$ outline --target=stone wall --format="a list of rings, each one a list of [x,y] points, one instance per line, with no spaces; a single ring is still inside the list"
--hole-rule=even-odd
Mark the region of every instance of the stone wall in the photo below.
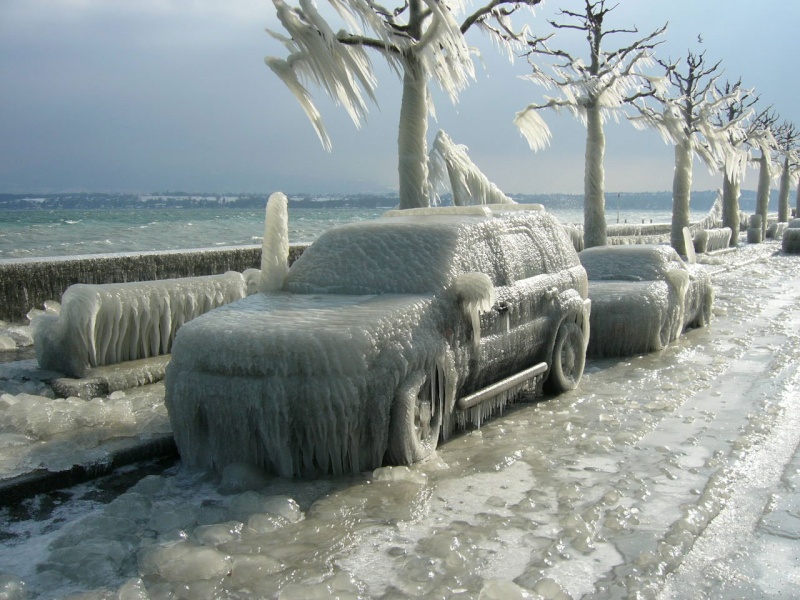
[[[16,260],[0,260],[0,319],[13,322],[24,322],[28,311],[32,308],[41,308],[46,300],[60,300],[63,293],[69,286],[78,283],[96,284],[154,280],[219,274],[228,271],[243,271],[249,268],[260,268],[261,245],[157,252],[123,253],[118,254],[39,258]],[[305,250],[306,245],[292,245],[290,249],[290,264]]]

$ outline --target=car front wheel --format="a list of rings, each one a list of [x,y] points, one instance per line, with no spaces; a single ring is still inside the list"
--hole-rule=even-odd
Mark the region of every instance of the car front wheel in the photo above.
[[[390,463],[398,465],[410,465],[425,458],[435,451],[438,444],[443,420],[444,404],[441,398],[441,388],[438,370],[434,369],[433,374],[411,373],[397,390],[391,412],[388,453]]]
[[[585,342],[583,332],[576,322],[566,321],[560,325],[555,341],[549,375],[545,383],[545,387],[549,392],[558,393],[575,389],[579,383],[583,373],[585,364]]]

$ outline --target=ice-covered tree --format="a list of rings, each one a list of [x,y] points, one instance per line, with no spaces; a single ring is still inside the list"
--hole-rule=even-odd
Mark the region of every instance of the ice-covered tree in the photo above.
[[[655,128],[665,140],[675,145],[675,166],[673,180],[673,205],[671,227],[671,245],[684,256],[687,252],[682,230],[689,225],[692,174],[694,157],[699,157],[708,167],[711,172],[717,172],[719,165],[729,163],[731,150],[728,141],[728,130],[736,125],[715,126],[715,115],[737,98],[738,90],[732,95],[716,94],[715,84],[720,74],[720,62],[710,65],[706,63],[704,53],[696,54],[689,52],[685,60],[670,64],[658,61],[666,70],[667,75],[675,94],[668,95],[660,91],[651,97],[655,102],[636,104],[639,114],[632,118],[633,124],[641,128]]]
[[[533,150],[537,151],[548,144],[552,134],[539,113],[543,109],[569,109],[587,127],[584,182],[584,247],[606,245],[606,230],[604,186],[605,120],[610,114],[617,119],[618,111],[642,96],[652,94],[659,80],[644,73],[642,69],[652,64],[652,50],[658,43],[657,38],[666,30],[666,25],[626,45],[607,51],[604,44],[609,36],[639,34],[637,29],[608,29],[606,18],[615,7],[607,7],[604,0],[584,0],[583,12],[560,10],[563,22],[551,21],[551,25],[558,30],[575,30],[584,34],[588,43],[588,62],[563,50],[551,49],[546,40],[537,41],[528,52],[529,60],[534,72],[526,78],[549,89],[555,88],[559,94],[556,98],[545,98],[545,102],[530,104],[516,115],[515,122]],[[552,68],[546,72],[537,66],[535,61],[544,56],[553,58]]]
[[[273,0],[279,20],[288,35],[270,31],[273,36],[284,44],[290,55],[285,59],[266,57],[266,63],[284,82],[300,103],[326,149],[331,149],[331,143],[304,81],[314,83],[346,110],[356,125],[360,126],[371,102],[375,102],[376,77],[370,57],[373,52],[382,57],[403,80],[398,141],[398,164],[400,208],[428,206],[427,126],[429,113],[433,110],[427,83],[435,82],[454,100],[474,77],[473,51],[467,45],[465,35],[468,30],[478,28],[488,33],[497,43],[511,52],[525,37],[527,27],[515,31],[511,16],[522,7],[532,8],[543,0],[493,0],[468,14],[463,0],[403,0],[397,7],[386,7],[373,0],[327,0],[336,14],[337,25],[333,25],[319,11],[313,0],[298,0],[298,6],[292,6],[281,0]],[[459,15],[466,15],[460,23],[456,20]]]
[[[758,164],[758,182],[756,196],[756,209],[755,214],[761,215],[762,229],[762,239],[764,239],[766,231],[771,182],[773,178],[773,153],[776,148],[776,141],[774,135],[778,116],[769,108],[758,114],[752,124],[761,134],[746,143],[759,151],[759,155],[755,160]]]
[[[722,204],[722,225],[731,229],[730,246],[735,247],[739,244],[740,221],[739,201],[741,185],[750,156],[750,148],[759,144],[762,131],[757,125],[757,121],[751,118],[753,107],[759,99],[751,90],[742,89],[741,79],[734,83],[728,82],[716,88],[717,95],[721,97],[728,96],[732,100],[726,105],[721,107],[716,116],[716,125],[721,128],[727,127],[727,141],[731,148],[726,161],[722,166],[723,173]]]
[[[793,123],[785,122],[777,129],[776,138],[778,151],[783,161],[781,175],[778,200],[778,222],[785,222],[789,221],[789,196],[793,181],[799,176],[797,172],[800,167],[800,132]]]

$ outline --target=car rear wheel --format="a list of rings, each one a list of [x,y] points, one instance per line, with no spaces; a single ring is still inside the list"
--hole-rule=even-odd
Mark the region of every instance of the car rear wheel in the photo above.
[[[434,452],[438,444],[442,426],[444,407],[438,369],[434,369],[433,374],[417,373],[411,374],[397,391],[392,408],[390,426],[388,453],[391,464],[409,465],[422,460]]]
[[[557,393],[575,389],[579,383],[583,373],[585,364],[585,342],[583,332],[576,322],[566,321],[560,325],[555,341],[549,375],[545,383],[546,391]]]

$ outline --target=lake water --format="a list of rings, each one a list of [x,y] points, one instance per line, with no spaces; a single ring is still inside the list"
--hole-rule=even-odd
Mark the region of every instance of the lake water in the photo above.
[[[124,252],[157,251],[222,246],[234,246],[260,243],[263,235],[264,210],[232,209],[187,208],[183,209],[0,210],[0,259],[8,259]],[[289,210],[289,234],[291,243],[310,242],[328,228],[349,222],[377,218],[386,209],[330,208],[324,209],[301,208]],[[671,217],[668,211],[625,210],[608,212],[608,223],[619,223],[669,222]],[[583,221],[582,211],[573,209],[549,209],[565,223],[578,223]],[[705,212],[692,213],[692,220],[703,218]]]

